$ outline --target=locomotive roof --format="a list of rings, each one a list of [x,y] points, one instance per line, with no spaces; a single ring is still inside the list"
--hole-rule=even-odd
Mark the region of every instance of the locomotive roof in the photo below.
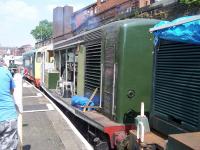
[[[180,21],[167,24],[157,27],[152,28],[151,27],[150,32],[154,32],[155,31],[164,29],[177,26],[185,23],[191,22],[196,20],[200,20],[200,15],[196,15],[182,20],[180,20]]]
[[[197,16],[188,16],[179,18],[174,20],[170,22],[168,21],[162,21],[159,23],[155,25],[155,27],[150,30],[150,31],[154,33],[154,44],[157,45],[159,40],[158,39],[170,40],[171,41],[181,42],[193,44],[200,44],[200,35],[197,33],[200,33],[200,15],[195,15]]]
[[[23,56],[27,55],[31,55],[37,51],[34,49],[31,50],[24,53],[23,52]]]

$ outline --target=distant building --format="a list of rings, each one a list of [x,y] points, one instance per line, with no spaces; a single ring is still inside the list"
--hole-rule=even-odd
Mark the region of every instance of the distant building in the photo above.
[[[14,52],[15,54],[15,50],[16,52],[18,48],[16,47],[0,47],[0,55],[2,56],[9,55],[13,55]]]
[[[135,7],[140,8],[151,4],[149,3],[152,1],[148,0],[97,0],[97,7],[98,13],[100,13],[114,7],[117,7],[117,9],[121,9],[121,7],[127,8],[132,9],[130,8]]]
[[[18,48],[19,47],[0,47],[0,55],[3,56],[7,55],[7,56],[11,55],[16,56],[22,56],[23,53],[32,49],[33,47],[30,45],[24,45]]]
[[[33,47],[29,44],[25,45],[23,45],[17,49],[15,56],[22,56],[23,53],[29,51],[33,49]]]

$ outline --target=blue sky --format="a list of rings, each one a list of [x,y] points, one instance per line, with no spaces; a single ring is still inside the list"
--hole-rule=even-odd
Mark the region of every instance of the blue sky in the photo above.
[[[45,19],[52,21],[53,12],[53,8],[60,6],[68,5],[73,6],[75,11],[95,2],[97,1],[95,0],[0,0],[0,45],[3,46],[21,46],[25,44],[29,44],[34,45],[35,41],[31,34],[30,35],[31,30],[35,28],[36,25],[38,25],[39,21]]]

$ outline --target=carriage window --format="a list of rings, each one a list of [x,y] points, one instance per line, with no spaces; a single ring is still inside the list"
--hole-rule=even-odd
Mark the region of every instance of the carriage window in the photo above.
[[[36,61],[37,63],[41,63],[42,61],[43,54],[40,52],[38,52],[37,55]]]
[[[48,51],[48,55],[47,62],[52,63],[54,62],[54,55],[52,51]]]
[[[28,67],[30,64],[30,60],[29,59],[25,59],[25,63],[24,61],[25,65],[25,67]]]

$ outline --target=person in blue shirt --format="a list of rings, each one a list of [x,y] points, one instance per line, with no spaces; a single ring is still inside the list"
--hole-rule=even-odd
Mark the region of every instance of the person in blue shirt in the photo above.
[[[2,58],[0,58],[0,150],[12,150],[17,149],[18,142],[17,123],[17,113],[14,100],[13,99],[12,93],[14,92],[15,85],[11,74],[9,70],[8,69],[4,67],[4,62]]]

